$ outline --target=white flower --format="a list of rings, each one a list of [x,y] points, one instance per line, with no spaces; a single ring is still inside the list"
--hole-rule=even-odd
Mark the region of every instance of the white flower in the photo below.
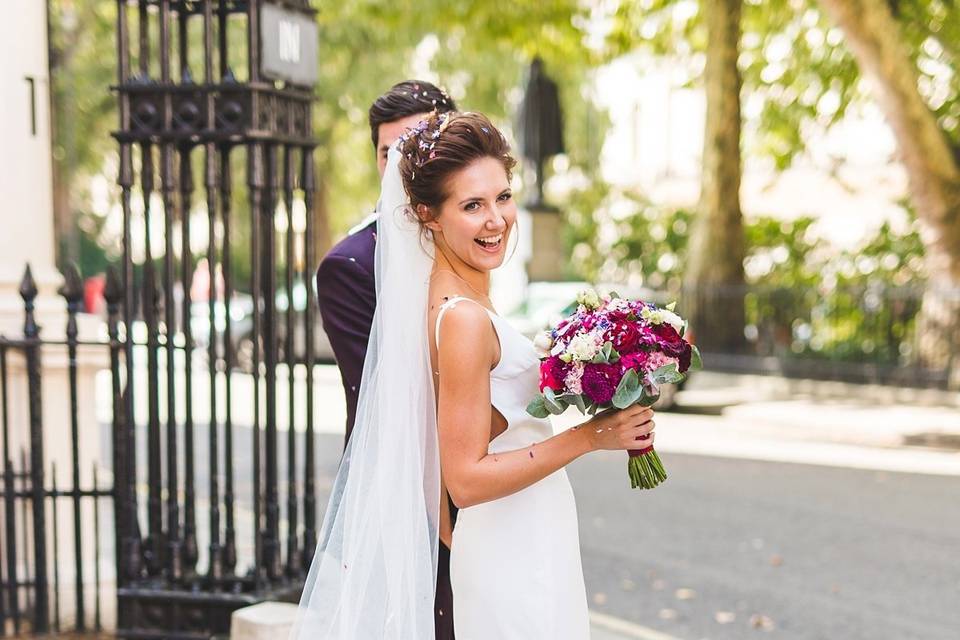
[[[611,311],[628,311],[630,308],[630,303],[628,300],[621,298],[616,298],[609,301],[606,308]]]
[[[549,355],[554,356],[558,356],[563,353],[565,349],[565,345],[562,342],[558,341],[554,344],[550,350]]]
[[[677,314],[669,310],[661,308],[656,310],[644,307],[641,312],[641,317],[649,323],[656,325],[667,323],[671,325],[679,334],[685,325],[685,321]]]
[[[600,306],[600,298],[596,291],[592,290],[582,290],[577,295],[576,300],[579,304],[583,305],[589,309],[595,309]]]
[[[553,340],[549,331],[540,331],[535,337],[533,341],[534,346],[537,351],[539,357],[545,357],[549,355],[553,346]]]
[[[664,309],[662,312],[663,321],[669,324],[680,334],[686,323],[681,317],[672,311]]]
[[[595,339],[591,336],[587,334],[579,334],[574,337],[567,346],[566,351],[574,360],[587,361],[593,358],[598,353],[598,346]]]

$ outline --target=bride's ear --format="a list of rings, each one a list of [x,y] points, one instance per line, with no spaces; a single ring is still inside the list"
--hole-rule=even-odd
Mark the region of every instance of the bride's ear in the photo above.
[[[424,227],[436,233],[441,231],[441,227],[437,221],[433,211],[426,204],[419,204],[416,208],[417,217],[418,217]]]

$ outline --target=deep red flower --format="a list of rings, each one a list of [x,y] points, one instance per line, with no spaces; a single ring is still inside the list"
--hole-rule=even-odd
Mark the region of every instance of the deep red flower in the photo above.
[[[558,356],[551,356],[540,362],[540,390],[542,393],[545,388],[549,387],[555,391],[560,392],[564,391],[564,379],[566,375],[567,364],[562,361]]]
[[[642,338],[642,334],[640,329],[636,323],[623,319],[614,322],[605,334],[604,339],[611,342],[614,348],[621,354],[635,351],[639,345]]]
[[[683,340],[679,333],[669,323],[663,323],[658,325],[651,325],[652,330],[662,344],[677,344],[683,341]]]

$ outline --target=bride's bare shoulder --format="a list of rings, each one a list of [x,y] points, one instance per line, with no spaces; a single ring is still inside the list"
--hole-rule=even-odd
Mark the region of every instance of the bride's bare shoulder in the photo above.
[[[434,333],[436,337],[437,371],[441,376],[446,376],[448,384],[456,380],[466,381],[472,384],[480,377],[487,375],[498,357],[496,341],[489,316],[482,306],[469,300],[460,299],[447,306],[441,317],[434,317]]]
[[[453,345],[459,345],[454,349],[460,349],[465,342],[481,347],[483,351],[487,351],[488,336],[491,332],[489,316],[484,307],[463,295],[452,295],[437,296],[431,305],[430,314],[431,324],[439,338],[439,345],[444,345],[443,351],[449,351]]]

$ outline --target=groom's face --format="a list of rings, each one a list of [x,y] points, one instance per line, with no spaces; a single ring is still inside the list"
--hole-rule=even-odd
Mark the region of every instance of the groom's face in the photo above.
[[[378,125],[378,140],[377,157],[378,169],[381,179],[383,176],[387,161],[388,151],[395,141],[404,133],[409,129],[414,127],[422,120],[424,120],[430,115],[426,112],[404,117],[400,119]]]

